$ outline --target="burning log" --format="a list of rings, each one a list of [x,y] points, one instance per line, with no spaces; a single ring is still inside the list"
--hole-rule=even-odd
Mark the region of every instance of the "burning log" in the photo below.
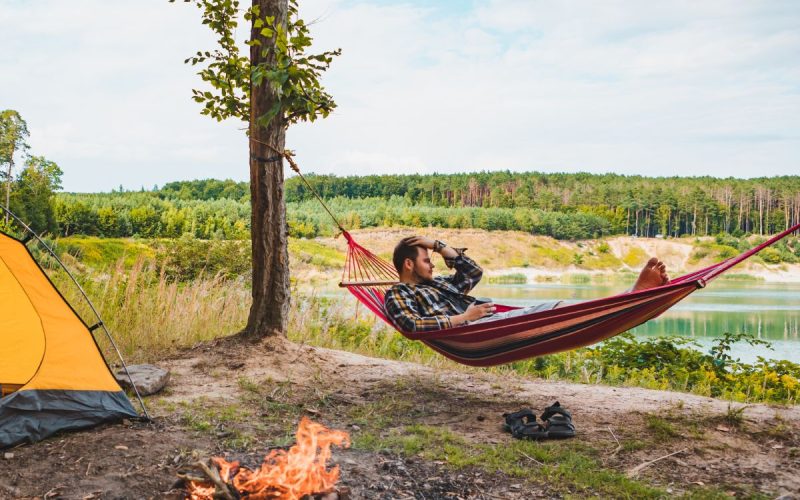
[[[192,500],[210,500],[215,499],[236,500],[240,498],[246,500],[266,499],[297,500],[312,498],[328,500],[344,500],[349,496],[345,488],[336,491],[335,486],[339,478],[339,466],[327,470],[327,463],[331,456],[331,445],[350,447],[349,435],[345,432],[328,429],[322,425],[303,417],[296,432],[296,444],[288,450],[274,449],[267,454],[261,466],[254,471],[240,465],[238,461],[229,462],[220,457],[212,457],[210,466],[202,462],[197,464],[205,477],[189,474],[180,475]]]

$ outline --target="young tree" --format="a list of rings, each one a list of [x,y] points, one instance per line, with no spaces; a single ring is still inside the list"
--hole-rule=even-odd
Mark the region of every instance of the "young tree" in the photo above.
[[[53,196],[55,192],[61,189],[61,181],[62,171],[55,162],[50,161],[41,156],[30,156],[14,183],[14,192],[10,198],[11,210],[29,224],[31,228],[38,232],[46,232],[56,233],[58,229],[53,202]]]
[[[0,112],[0,165],[7,165],[6,170],[1,171],[5,181],[5,206],[9,208],[10,202],[10,195],[13,178],[14,157],[16,153],[26,151],[29,147],[25,141],[29,135],[26,123],[17,111],[8,109]],[[6,212],[5,219],[6,224],[8,224],[9,215]]]
[[[285,134],[288,126],[299,121],[313,121],[320,117],[326,117],[336,106],[331,96],[322,88],[319,79],[340,50],[313,55],[305,54],[311,43],[309,29],[298,14],[297,0],[252,0],[252,4],[242,15],[250,23],[249,58],[242,56],[234,36],[240,13],[238,0],[192,0],[202,11],[203,22],[217,35],[218,47],[215,51],[201,51],[185,61],[202,67],[199,76],[212,90],[193,89],[193,99],[204,106],[201,113],[219,120],[238,118],[248,123],[250,162],[252,269],[252,303],[245,335],[257,338],[285,333],[289,304],[289,280],[286,212],[283,187],[284,182],[282,153],[285,147]]]

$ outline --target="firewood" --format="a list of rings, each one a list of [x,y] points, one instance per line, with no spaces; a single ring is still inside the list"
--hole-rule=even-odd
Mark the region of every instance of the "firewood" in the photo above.
[[[212,466],[210,468],[204,461],[199,461],[197,464],[213,482],[225,500],[236,500],[236,499],[229,489],[227,484],[223,482],[216,468]]]

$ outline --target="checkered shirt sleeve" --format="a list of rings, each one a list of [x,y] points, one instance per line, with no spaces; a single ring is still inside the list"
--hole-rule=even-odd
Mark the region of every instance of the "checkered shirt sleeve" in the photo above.
[[[400,329],[407,332],[415,332],[434,331],[451,327],[450,318],[446,315],[425,316],[418,306],[416,294],[410,287],[401,285],[395,285],[386,294],[384,302],[388,318]]]
[[[456,271],[453,275],[445,278],[459,293],[466,294],[474,288],[478,284],[482,277],[482,268],[470,258],[465,255],[466,248],[453,248],[459,254],[453,258],[445,259],[445,263],[447,267]]]

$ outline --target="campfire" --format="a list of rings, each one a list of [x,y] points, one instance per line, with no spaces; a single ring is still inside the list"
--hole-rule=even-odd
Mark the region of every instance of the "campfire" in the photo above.
[[[345,491],[336,491],[335,486],[339,478],[339,466],[327,470],[327,462],[331,456],[331,445],[350,447],[349,435],[344,431],[331,430],[303,416],[296,434],[296,443],[288,451],[280,449],[270,451],[259,468],[252,470],[240,465],[238,461],[229,462],[220,457],[212,457],[210,466],[203,462],[197,464],[203,471],[205,478],[182,473],[191,500],[234,499],[266,499],[299,500],[303,498],[346,498]]]

